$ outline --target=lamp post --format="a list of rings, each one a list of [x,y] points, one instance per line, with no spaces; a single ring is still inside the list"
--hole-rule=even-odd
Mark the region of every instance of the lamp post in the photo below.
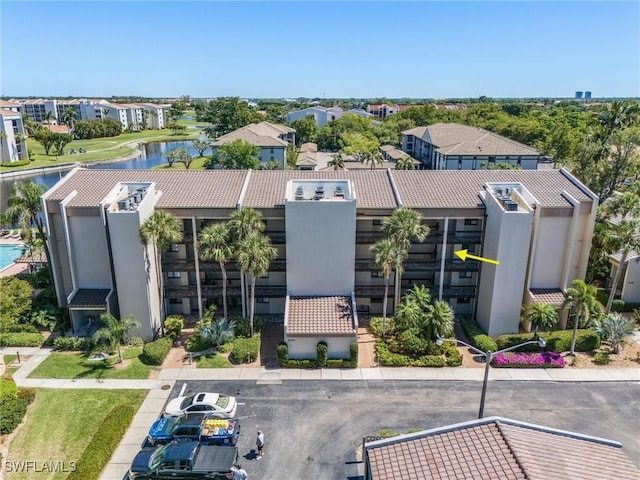
[[[529,341],[507,348],[494,352],[489,351],[485,352],[465,342],[458,339],[445,339],[439,336],[436,340],[436,344],[440,346],[445,341],[463,345],[469,348],[476,353],[483,355],[486,363],[485,368],[483,384],[478,417],[479,419],[483,418],[484,408],[485,403],[489,372],[491,360],[495,355],[516,349],[529,344],[536,344],[542,348],[546,346],[545,340],[539,337],[538,339]]]

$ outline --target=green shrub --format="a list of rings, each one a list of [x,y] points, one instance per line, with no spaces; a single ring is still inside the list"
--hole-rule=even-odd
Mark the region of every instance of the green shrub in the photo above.
[[[235,317],[229,319],[231,320],[235,320],[236,324],[235,329],[235,336],[249,338],[250,336],[250,323],[249,319],[239,316]],[[264,325],[264,319],[258,316],[254,316],[254,335],[262,332]]]
[[[176,340],[180,334],[180,333],[184,326],[184,318],[180,315],[169,315],[165,320],[165,329],[166,335]]]
[[[593,360],[594,364],[602,365],[606,365],[610,363],[610,357],[609,353],[603,352],[598,352],[594,355]]]
[[[498,348],[495,341],[482,330],[474,320],[469,317],[464,317],[461,323],[463,330],[472,345],[485,352],[490,351],[494,352],[498,350]]]
[[[624,306],[622,311],[628,313],[635,312],[636,310],[640,308],[640,303],[625,302]]]
[[[320,368],[321,367],[325,366],[327,361],[328,355],[328,347],[326,342],[322,341],[317,344],[317,356],[316,358],[317,364]]]
[[[430,345],[428,341],[422,338],[422,332],[417,328],[410,328],[396,335],[395,340],[397,347],[401,352],[413,355],[418,355],[423,354],[428,350]]]
[[[445,356],[446,366],[453,367],[457,367],[462,365],[463,358],[461,354],[457,349],[455,344],[449,342],[445,342],[440,348],[441,348]]]
[[[215,345],[213,339],[205,340],[202,336],[200,332],[201,327],[210,327],[212,322],[211,318],[202,318],[195,325],[193,333],[187,341],[186,350],[190,352],[198,352],[206,350],[214,346]]]
[[[614,312],[624,312],[625,304],[624,300],[618,299],[614,299],[612,302],[611,310]]]
[[[318,368],[316,360],[310,359],[289,359],[287,363],[287,368],[313,369]]]
[[[256,360],[258,358],[260,346],[261,338],[259,334],[257,334],[250,338],[237,338],[233,340],[233,349],[231,352],[229,359],[233,362],[238,364],[243,363],[249,363]]]
[[[4,329],[4,333],[39,333],[38,329],[34,325],[30,324],[8,324]]]
[[[34,400],[36,393],[35,389],[27,388],[18,390],[13,380],[7,379],[3,379],[0,383],[0,434],[8,434],[12,432],[23,419],[29,404]]]
[[[219,349],[218,349],[220,353],[231,353],[233,349],[233,342],[228,342],[221,345],[220,345]]]
[[[343,359],[328,359],[327,362],[326,366],[329,368],[356,368],[357,366],[357,362],[355,366],[351,360]]]
[[[499,336],[496,340],[497,347],[500,350],[514,346],[520,344],[524,342],[530,341],[535,339],[532,333],[527,333],[523,334],[508,334]],[[530,344],[525,346],[519,347],[517,350],[520,352],[537,352],[541,351],[546,350],[546,348],[542,348],[537,344]],[[542,337],[545,334],[541,334]]]
[[[379,364],[383,366],[405,366],[410,364],[411,360],[408,356],[402,354],[396,353],[391,352],[386,344],[382,341],[377,341],[375,345],[375,350],[378,357]]]
[[[27,159],[22,159],[24,160],[20,160],[12,162],[3,162],[2,165],[4,167],[18,167],[28,165],[30,164],[31,160]]]
[[[356,368],[358,365],[358,356],[359,350],[357,341],[355,341],[350,344],[350,360],[353,368]]]
[[[287,365],[288,359],[288,346],[286,342],[280,342],[277,347],[277,359],[279,364],[283,367]]]
[[[127,341],[127,346],[132,347],[139,347],[139,348],[144,346],[144,341],[142,338],[138,337],[129,337]]]
[[[41,346],[45,340],[43,335],[39,333],[6,333],[0,335],[0,347],[15,347],[19,346],[30,347]]]
[[[163,362],[166,356],[169,352],[172,346],[173,341],[171,337],[164,337],[145,344],[143,348],[142,358],[143,362],[149,365],[162,365]]]
[[[430,355],[425,355],[410,363],[414,366],[423,367],[444,367],[446,363],[444,358],[440,356]]]
[[[572,330],[561,330],[550,332],[543,332],[539,334],[546,342],[546,346],[543,350],[536,344],[527,345],[518,349],[518,351],[527,352],[544,350],[549,351],[562,352],[570,350],[571,341],[573,333]],[[577,333],[576,344],[575,350],[581,352],[591,351],[597,349],[600,345],[600,339],[593,329],[579,329]],[[533,339],[532,334],[518,334],[502,335],[498,337],[497,342],[499,349],[508,348]]]
[[[95,433],[87,446],[79,458],[76,465],[76,470],[72,472],[67,476],[67,480],[83,480],[93,478],[99,478],[100,474],[112,455],[128,428],[132,419],[136,412],[136,408],[130,405],[118,405],[113,408],[97,428],[95,429]]]
[[[369,322],[368,329],[369,333],[379,338],[382,338],[382,329],[384,317],[372,317]],[[393,335],[395,325],[393,317],[387,317],[385,325],[385,335]]]
[[[82,337],[58,337],[53,340],[53,345],[57,350],[64,351],[86,351],[91,350],[93,342],[90,338]]]
[[[594,330],[590,329],[586,329],[581,332],[579,332],[577,337],[575,349],[580,352],[586,352],[594,350],[600,347],[601,343],[601,340],[599,336]]]

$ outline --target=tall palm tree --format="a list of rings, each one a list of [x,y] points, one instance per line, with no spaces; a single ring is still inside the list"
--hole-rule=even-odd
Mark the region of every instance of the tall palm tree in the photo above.
[[[50,131],[51,129],[51,123],[54,118],[54,116],[52,112],[51,111],[47,111],[44,116],[44,120],[47,124]]]
[[[525,317],[530,321],[534,328],[534,334],[539,329],[544,331],[548,331],[558,324],[558,313],[555,307],[551,305],[539,302],[535,302],[528,305],[525,309]]]
[[[403,260],[407,258],[411,245],[412,239],[421,242],[428,236],[429,228],[421,223],[422,217],[417,211],[407,208],[402,207],[394,211],[391,217],[388,217],[383,221],[382,230],[386,238],[391,239],[395,246],[397,251],[398,258]],[[395,286],[394,305],[397,306],[400,300],[401,284],[401,273],[399,268],[396,268],[395,275]],[[398,264],[402,267],[402,261]]]
[[[359,155],[359,158],[361,158],[362,163],[366,164],[369,163],[371,170],[375,169],[377,165],[381,165],[384,161],[383,157],[379,150],[375,149],[377,150],[372,151],[364,152]]]
[[[343,170],[344,168],[344,160],[341,155],[340,153],[337,153],[332,156],[331,160],[327,163],[328,166],[332,166],[334,170]]]
[[[3,153],[4,147],[4,141],[6,140],[7,136],[5,132],[3,131],[1,132],[0,133],[0,153]]]
[[[251,275],[250,324],[250,333],[253,337],[254,312],[255,308],[255,288],[256,278],[260,277],[268,271],[270,262],[277,257],[277,251],[271,244],[267,236],[257,232],[251,232],[240,245],[238,256],[238,262],[242,269]]]
[[[70,134],[73,130],[77,116],[77,113],[75,107],[66,107],[63,112],[62,120],[67,126],[69,130]]]
[[[627,262],[628,255],[632,250],[640,251],[640,198],[635,191],[627,191],[611,198],[604,206],[605,213],[612,217],[618,217],[619,221],[613,223],[607,232],[605,242],[610,252],[621,251],[621,258],[612,283],[610,294],[607,301],[605,312],[609,313],[612,305],[620,278]]]
[[[570,354],[574,356],[578,325],[582,322],[586,323],[590,320],[592,313],[598,303],[596,299],[597,289],[595,286],[586,284],[583,280],[575,279],[570,286],[564,293],[565,299],[563,303],[563,307],[568,307],[574,312],[575,318],[573,333],[570,350]]]
[[[134,315],[130,314],[119,320],[109,313],[103,313],[100,317],[103,327],[96,331],[92,338],[97,343],[104,341],[108,343],[112,351],[117,350],[120,363],[124,362],[121,351],[121,344],[127,340],[128,334],[130,329],[139,327],[140,323],[135,319]]]
[[[43,245],[50,276],[51,286],[55,289],[50,253],[47,242],[47,237],[41,214],[42,208],[41,197],[48,188],[42,185],[31,182],[16,182],[12,193],[8,199],[7,208],[1,217],[2,223],[12,224],[19,223],[22,229],[29,230],[33,225],[37,230],[37,235]]]
[[[383,314],[382,335],[384,340],[386,333],[386,329],[387,309],[388,299],[389,281],[391,273],[396,262],[397,251],[391,239],[387,238],[376,243],[370,248],[374,256],[374,264],[378,267],[382,269],[385,283],[385,287],[383,301]]]
[[[453,335],[454,331],[454,313],[449,303],[445,301],[435,301],[429,313],[426,317],[423,329],[426,338],[435,342],[439,335],[446,337]]]
[[[200,257],[205,261],[217,261],[221,270],[223,282],[223,316],[225,320],[228,318],[227,305],[227,274],[225,264],[233,258],[234,252],[233,245],[230,239],[230,235],[229,226],[224,223],[216,223],[206,227],[199,233],[199,249]]]
[[[264,232],[265,225],[262,219],[262,214],[257,210],[250,208],[241,208],[231,214],[229,222],[231,239],[235,247],[235,251],[239,252],[239,247],[252,232]],[[247,297],[246,288],[245,271],[240,265],[241,295],[242,314],[246,319],[247,315]]]
[[[165,310],[164,299],[163,276],[161,261],[161,251],[168,248],[173,244],[178,243],[183,239],[183,234],[179,220],[168,213],[163,211],[156,211],[146,219],[139,229],[140,242],[144,245],[146,254],[146,247],[150,242],[153,247],[159,294],[160,311],[162,330],[164,335],[164,326]]]

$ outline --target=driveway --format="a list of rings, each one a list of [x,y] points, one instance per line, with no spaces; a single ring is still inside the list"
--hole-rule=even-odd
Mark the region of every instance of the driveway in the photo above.
[[[477,415],[481,387],[477,382],[431,381],[386,381],[286,381],[279,385],[260,385],[253,381],[192,381],[187,383],[188,391],[218,391],[236,395],[239,403],[238,416],[251,416],[242,420],[242,433],[238,445],[243,465],[252,479],[359,479],[363,472],[361,461],[361,438],[383,429],[404,433],[411,429],[425,429],[474,419]],[[541,425],[619,441],[624,444],[624,450],[640,467],[640,386],[636,383],[585,383],[515,382],[492,382],[489,387],[485,412],[486,416],[496,415]],[[255,461],[253,453],[256,429],[262,429],[266,437],[264,458]],[[170,398],[176,396],[183,382],[178,382]]]

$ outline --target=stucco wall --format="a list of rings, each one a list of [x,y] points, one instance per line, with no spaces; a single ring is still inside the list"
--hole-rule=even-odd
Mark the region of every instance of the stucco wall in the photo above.
[[[351,343],[357,340],[356,336],[342,337],[297,337],[290,337],[284,338],[288,345],[289,358],[294,359],[316,359],[317,355],[317,344],[321,341],[326,341],[328,348],[328,358],[350,358],[350,353],[349,348]]]
[[[567,243],[571,221],[571,217],[541,217],[537,227],[536,252],[531,277],[530,288],[561,288],[561,284],[563,275],[563,267],[567,253]]]
[[[104,225],[100,216],[69,216],[68,221],[69,233],[76,274],[77,287],[88,289],[92,288],[107,289],[111,288],[110,262]]]

